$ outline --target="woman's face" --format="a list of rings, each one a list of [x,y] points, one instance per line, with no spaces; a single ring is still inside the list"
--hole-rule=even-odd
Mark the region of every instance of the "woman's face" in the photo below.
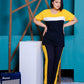
[[[59,9],[61,6],[61,0],[54,0],[52,3],[54,8],[57,9]]]

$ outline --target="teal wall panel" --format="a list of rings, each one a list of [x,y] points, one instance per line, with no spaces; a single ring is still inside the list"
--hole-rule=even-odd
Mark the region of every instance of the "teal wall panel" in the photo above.
[[[8,70],[8,36],[0,36],[0,70]]]
[[[61,65],[61,69],[74,69],[74,62],[75,64],[74,59],[74,40],[73,42],[74,36],[65,36],[65,45],[62,56]]]
[[[74,14],[74,0],[63,0],[64,4],[64,9],[66,9],[72,13]],[[67,27],[64,29],[66,37],[68,34],[68,36],[70,35],[74,35],[74,26],[71,26]],[[69,21],[64,22],[67,23]]]
[[[84,6],[83,2],[84,2],[83,0],[79,1],[81,0],[75,0],[75,15],[76,15],[78,19],[78,23],[76,24],[74,28],[75,28],[74,31],[75,34],[74,35],[75,38],[74,43],[75,51],[74,49],[75,57],[75,65],[74,69],[75,67],[74,76],[74,81],[84,82],[84,76],[83,78],[84,74],[84,59],[83,61],[84,57],[84,26],[83,21],[84,13],[83,8],[84,10],[83,4]]]

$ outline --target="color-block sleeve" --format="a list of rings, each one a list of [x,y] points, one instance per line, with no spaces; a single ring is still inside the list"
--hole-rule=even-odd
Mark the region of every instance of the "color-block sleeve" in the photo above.
[[[39,21],[44,20],[44,10],[42,11],[38,14],[35,16],[35,19]]]
[[[65,9],[64,10],[65,21],[72,21],[73,20],[75,15],[69,11]]]

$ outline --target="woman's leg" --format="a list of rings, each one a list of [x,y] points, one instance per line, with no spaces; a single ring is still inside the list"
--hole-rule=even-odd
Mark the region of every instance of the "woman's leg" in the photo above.
[[[57,79],[59,71],[60,64],[61,62],[61,58],[63,51],[64,47],[56,47],[55,45],[55,52],[54,50],[55,55],[54,64],[53,71],[54,69],[52,77],[54,82],[53,83],[53,84],[57,84]]]
[[[54,62],[54,56],[55,58],[54,50],[54,46],[50,45],[42,45],[43,50],[45,59],[44,70],[44,84],[52,84],[53,80],[52,82],[52,75]]]

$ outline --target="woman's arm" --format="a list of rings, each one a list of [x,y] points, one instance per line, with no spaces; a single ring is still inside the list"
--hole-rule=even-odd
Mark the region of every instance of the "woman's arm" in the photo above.
[[[64,24],[63,28],[63,32],[65,35],[64,30],[65,27],[73,25],[78,22],[77,17],[76,19],[75,15],[73,20],[68,22],[69,23]]]
[[[44,28],[43,37],[46,31],[47,33],[47,26],[43,23],[42,22],[37,20],[34,18],[33,21],[35,24],[40,26]]]
[[[68,22],[69,23],[64,24],[64,28],[65,27],[73,25],[78,22],[77,17],[76,19],[75,15],[73,20]]]
[[[40,21],[39,21],[34,18],[33,21],[35,24],[45,28],[47,26],[45,24]]]

